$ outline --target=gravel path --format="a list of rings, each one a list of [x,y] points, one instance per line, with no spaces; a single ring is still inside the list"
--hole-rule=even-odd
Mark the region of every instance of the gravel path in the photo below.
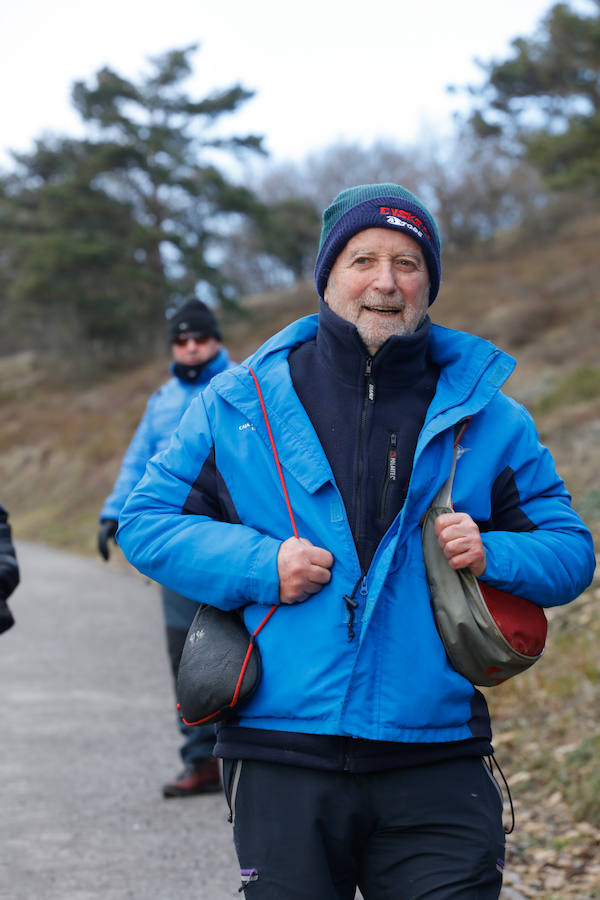
[[[159,787],[178,769],[178,735],[158,590],[118,558],[109,564],[28,543],[17,543],[22,582],[10,602],[18,624],[0,637],[0,775],[2,787],[2,813],[0,817],[0,900],[233,900],[238,894],[239,878],[223,794],[164,801]],[[572,894],[564,887],[556,894],[529,888],[532,874],[515,860],[507,873],[501,900],[525,900],[530,897],[597,896],[590,873],[590,892]],[[527,827],[527,815],[520,814],[521,828]]]
[[[178,738],[158,590],[131,571],[32,544],[17,544],[22,580],[11,601],[17,625],[0,637],[0,781],[2,785],[2,814],[0,818],[0,899],[7,900],[225,900],[238,896],[239,879],[223,795],[164,801],[159,787],[178,770]]]

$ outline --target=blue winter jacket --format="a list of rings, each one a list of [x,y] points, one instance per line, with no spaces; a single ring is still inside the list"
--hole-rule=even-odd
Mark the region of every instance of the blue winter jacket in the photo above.
[[[356,597],[353,641],[348,640],[348,611],[344,600],[362,574],[341,496],[313,427],[294,390],[287,359],[291,349],[316,335],[317,316],[308,316],[273,337],[248,360],[259,379],[300,536],[331,551],[335,559],[330,583],[303,604],[281,606],[258,636],[264,672],[257,692],[240,713],[239,726],[410,743],[459,741],[490,733],[483,696],[449,664],[432,615],[421,546],[420,519],[450,472],[454,424],[467,416],[473,417],[464,437],[454,483],[454,507],[481,523],[490,520],[491,492],[502,472],[509,467],[518,490],[520,507],[535,529],[521,532],[488,531],[482,535],[488,560],[483,580],[545,606],[568,603],[589,584],[595,566],[591,535],[574,510],[548,451],[541,446],[529,413],[499,391],[515,365],[513,360],[484,339],[432,325],[429,352],[441,373],[415,451],[412,474],[405,504],[378,546]],[[228,610],[243,606],[246,623],[252,631],[278,599],[277,554],[281,542],[291,535],[291,526],[256,391],[249,371],[241,365],[216,377],[185,414],[168,449],[151,459],[144,477],[130,496],[121,515],[118,541],[128,559],[144,574],[184,595]],[[216,488],[212,494],[205,493],[208,471]]]
[[[226,348],[222,348],[216,356],[203,366],[198,380],[189,383],[174,375],[149,398],[144,414],[135,432],[122,461],[121,467],[112,491],[105,501],[99,517],[100,521],[107,519],[118,519],[124,504],[130,492],[143,475],[148,461],[154,455],[167,447],[182,416],[196,396],[206,387],[212,377],[232,366]]]

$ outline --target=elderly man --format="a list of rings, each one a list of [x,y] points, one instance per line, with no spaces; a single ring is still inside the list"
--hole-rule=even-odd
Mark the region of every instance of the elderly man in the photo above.
[[[231,366],[227,350],[223,347],[219,325],[212,309],[193,297],[180,307],[168,322],[168,336],[172,354],[171,377],[150,397],[143,416],[123,458],[120,470],[112,491],[105,501],[99,517],[98,552],[107,562],[110,554],[109,542],[115,535],[121,510],[130,492],[143,475],[149,459],[168,445],[181,417],[192,401],[207,385],[212,377]],[[214,725],[193,729],[179,721],[183,740],[180,749],[183,768],[172,780],[163,785],[163,795],[167,798],[188,796],[220,790],[221,786],[217,760],[212,755],[215,739]],[[168,649],[172,672],[175,679],[188,628],[198,603],[163,585],[161,591]]]
[[[568,603],[589,584],[594,566],[591,536],[576,513],[527,412],[500,391],[515,362],[485,340],[432,325],[427,312],[441,285],[440,240],[433,216],[418,198],[397,184],[377,184],[348,188],[326,209],[315,275],[321,310],[276,334],[248,360],[260,384],[300,537],[290,537],[290,524],[254,382],[243,366],[217,377],[184,417],[169,451],[154,460],[125,506],[117,539],[133,565],[188,596],[224,609],[243,609],[246,623],[253,631],[271,604],[281,604],[258,636],[263,668],[260,687],[234,720],[219,727],[215,753],[224,759],[224,780],[234,825],[234,839],[247,895],[265,900],[352,900],[357,884],[366,900],[498,898],[505,852],[501,794],[485,760],[492,756],[490,719],[483,694],[452,667],[434,624],[423,558],[420,521],[451,469],[455,424],[470,416],[454,479],[454,511],[437,520],[438,539],[452,568],[467,568],[493,586],[546,606]]]

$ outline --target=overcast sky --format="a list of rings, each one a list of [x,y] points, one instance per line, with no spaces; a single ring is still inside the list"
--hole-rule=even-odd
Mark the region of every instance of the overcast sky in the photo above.
[[[512,37],[531,36],[544,14],[555,4],[546,0],[339,0],[175,0],[106,0],[94,4],[79,0],[19,0],[3,3],[0,14],[2,103],[0,165],[8,164],[7,149],[28,150],[33,139],[49,131],[78,136],[83,133],[78,117],[70,105],[70,88],[75,79],[88,81],[100,67],[108,65],[125,77],[135,78],[145,71],[147,57],[199,41],[202,46],[195,58],[195,74],[186,87],[197,98],[238,82],[257,93],[227,124],[233,133],[263,133],[266,147],[275,159],[298,159],[341,138],[371,144],[376,138],[389,138],[400,144],[411,143],[431,131],[437,135],[448,129],[453,110],[465,110],[465,102],[445,91],[447,84],[480,83],[481,75],[473,60],[505,59]]]

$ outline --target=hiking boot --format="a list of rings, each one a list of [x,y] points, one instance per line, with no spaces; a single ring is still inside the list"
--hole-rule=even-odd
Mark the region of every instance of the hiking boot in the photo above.
[[[222,789],[218,761],[214,757],[194,764],[187,764],[184,769],[173,781],[163,785],[162,792],[164,798],[181,797],[217,792]]]

